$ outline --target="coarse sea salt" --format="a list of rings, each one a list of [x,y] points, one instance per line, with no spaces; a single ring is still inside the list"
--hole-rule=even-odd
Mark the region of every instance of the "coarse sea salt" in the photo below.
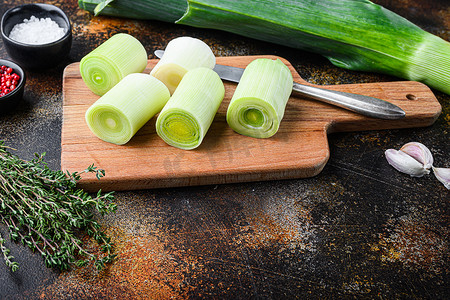
[[[65,29],[60,27],[57,23],[50,18],[39,18],[32,16],[28,19],[24,19],[22,23],[16,24],[11,31],[9,37],[14,40],[27,44],[35,44],[33,45],[45,44],[53,42],[63,37],[66,31]]]

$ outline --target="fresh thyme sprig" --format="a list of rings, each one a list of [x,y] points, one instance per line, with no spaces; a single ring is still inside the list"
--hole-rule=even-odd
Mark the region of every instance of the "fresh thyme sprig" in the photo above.
[[[92,262],[97,269],[101,269],[115,258],[112,241],[102,230],[100,225],[95,219],[96,212],[104,215],[115,211],[116,206],[113,202],[113,192],[103,193],[99,190],[97,194],[92,195],[77,187],[77,183],[81,178],[81,173],[94,173],[99,179],[105,175],[104,171],[96,168],[93,164],[80,173],[73,173],[51,170],[44,161],[45,154],[36,154],[34,159],[26,161],[8,152],[8,147],[4,146],[4,141],[0,141],[0,222],[8,227],[11,240],[18,242],[41,254],[47,267],[54,267],[64,271],[74,265],[82,266]],[[4,245],[5,240],[0,234],[0,250],[7,266],[14,272],[20,267],[10,254],[10,250]],[[94,240],[97,246],[93,249],[87,238]]]

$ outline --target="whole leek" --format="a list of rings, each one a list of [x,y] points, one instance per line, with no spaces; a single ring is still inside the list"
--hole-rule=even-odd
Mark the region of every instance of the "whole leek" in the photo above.
[[[120,33],[114,35],[81,59],[80,66],[80,72],[83,80],[92,92],[98,95],[103,95],[108,91],[127,75],[133,73],[138,73],[143,71],[147,65],[148,56],[146,51],[142,44],[135,38],[128,34]]]
[[[215,57],[209,46],[204,42],[198,39],[185,36],[181,36],[170,41],[167,45],[163,56],[151,71],[150,74],[163,82],[168,88],[172,95],[182,78],[189,70],[201,67],[204,67],[212,69],[215,65]]]
[[[99,138],[107,142],[121,145],[127,143],[139,129],[164,107],[170,96],[168,89],[164,84],[155,78],[147,74],[139,73],[134,73],[127,76],[104,95],[97,100],[86,112],[85,116],[87,124],[91,131]]]
[[[223,83],[217,74],[209,68],[202,67],[191,70],[187,72],[181,81],[178,87],[159,115],[156,122],[156,129],[157,133],[167,144],[181,149],[190,150],[199,146],[202,142],[224,97],[225,89]]]
[[[347,69],[383,73],[421,82],[450,95],[450,43],[423,30],[404,18],[368,0],[299,0],[285,1],[263,0],[250,1],[234,0],[229,1],[215,0],[188,0],[188,9],[175,23],[185,25],[222,30],[253,38],[322,54],[337,66]],[[180,13],[182,8],[186,7],[185,1],[168,1],[168,7],[162,9],[165,13],[171,9]],[[126,0],[115,0],[104,8],[123,5]],[[148,1],[134,0],[134,4]],[[171,23],[173,18],[164,18]],[[149,19],[158,19],[150,15]],[[120,15],[120,9],[115,15]]]
[[[267,138],[272,136],[278,131],[280,123],[284,115],[285,108],[292,90],[293,84],[293,77],[288,67],[278,59],[277,60],[265,59],[256,59],[249,64],[245,69],[240,81],[236,88],[227,110],[227,122],[232,129],[241,134],[257,138]]]

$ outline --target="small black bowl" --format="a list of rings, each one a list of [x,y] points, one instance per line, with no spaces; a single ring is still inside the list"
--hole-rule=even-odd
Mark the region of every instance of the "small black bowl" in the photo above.
[[[6,11],[1,20],[1,34],[5,48],[12,60],[18,63],[26,69],[47,69],[60,63],[69,54],[72,43],[72,31],[70,21],[64,12],[58,7],[48,4],[26,4],[12,8]],[[66,31],[63,37],[56,41],[49,43],[36,45],[19,42],[9,37],[11,31],[16,24],[22,23],[24,19],[28,19],[32,16],[39,18],[50,18]]]
[[[25,72],[23,70],[20,66],[13,62],[8,60],[0,59],[0,66],[4,65],[13,69],[13,72],[20,76],[20,80],[14,90],[3,96],[0,96],[0,115],[5,113],[11,110],[16,107],[23,97],[24,89],[25,84],[26,80]]]

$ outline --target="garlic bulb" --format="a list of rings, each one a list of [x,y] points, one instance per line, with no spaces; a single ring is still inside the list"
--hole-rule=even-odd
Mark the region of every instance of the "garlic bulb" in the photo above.
[[[418,142],[410,142],[401,147],[400,150],[389,149],[384,152],[388,163],[400,172],[408,174],[413,177],[421,177],[424,175],[429,174],[431,169],[432,169],[437,179],[448,189],[450,189],[450,168],[436,168],[433,166],[434,160],[430,150],[424,145]]]

